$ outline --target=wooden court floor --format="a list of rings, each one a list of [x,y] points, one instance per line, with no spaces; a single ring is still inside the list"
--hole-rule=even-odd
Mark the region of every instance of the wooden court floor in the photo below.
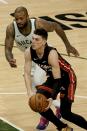
[[[9,14],[14,11],[15,8],[19,6],[25,6],[28,10],[30,14],[30,17],[35,16],[33,17],[47,16],[65,25],[71,29],[64,30],[71,44],[78,50],[80,54],[79,58],[72,57],[68,57],[66,51],[65,47],[61,39],[57,36],[55,32],[51,33],[49,33],[49,38],[48,42],[53,43],[53,44],[63,56],[65,59],[69,61],[75,71],[78,80],[76,94],[75,98],[75,102],[73,104],[72,111],[81,115],[87,119],[87,1],[85,0],[77,0],[79,1],[73,0],[43,0],[45,1],[37,0],[28,0],[24,1],[18,0],[12,1],[14,0],[0,0],[0,117],[2,117],[7,120],[19,127],[25,131],[35,131],[35,128],[38,122],[40,117],[39,114],[33,112],[28,106],[28,99],[27,95],[23,76],[24,56],[22,52],[21,52],[15,47],[13,51],[15,57],[17,61],[17,65],[18,65],[17,69],[11,69],[5,58],[4,51],[4,43],[6,26],[10,23],[13,19]],[[74,131],[84,131],[84,130],[77,126],[71,123],[67,122],[68,124],[74,128]],[[56,128],[52,125],[54,124],[50,123],[47,129],[47,131],[56,131]],[[57,18],[54,16],[64,14],[62,17],[68,19],[66,20]],[[55,113],[55,108],[53,107],[52,107],[54,111]],[[69,14],[71,15],[66,15]],[[79,24],[80,26],[77,25]]]

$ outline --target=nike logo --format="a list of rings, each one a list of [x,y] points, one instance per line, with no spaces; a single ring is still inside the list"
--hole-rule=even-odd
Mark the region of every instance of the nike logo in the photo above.
[[[46,63],[46,61],[42,61],[42,63]]]

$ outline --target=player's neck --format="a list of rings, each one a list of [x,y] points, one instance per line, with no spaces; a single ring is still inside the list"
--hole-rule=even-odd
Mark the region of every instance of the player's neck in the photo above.
[[[31,20],[27,21],[26,25],[22,28],[19,29],[22,34],[26,36],[30,34],[31,30],[31,21],[29,21]]]
[[[45,46],[42,47],[37,50],[36,49],[37,56],[41,59],[43,57],[44,53]]]

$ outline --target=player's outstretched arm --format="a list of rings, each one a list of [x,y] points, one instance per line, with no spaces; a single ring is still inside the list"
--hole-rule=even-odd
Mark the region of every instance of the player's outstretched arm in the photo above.
[[[36,24],[37,28],[43,28],[49,32],[55,31],[56,32],[59,37],[60,35],[60,37],[63,41],[65,45],[66,49],[67,52],[70,57],[70,53],[71,53],[77,57],[78,55],[79,57],[79,52],[71,45],[65,33],[62,28],[58,23],[44,20],[39,18],[40,19],[35,20],[37,21]]]

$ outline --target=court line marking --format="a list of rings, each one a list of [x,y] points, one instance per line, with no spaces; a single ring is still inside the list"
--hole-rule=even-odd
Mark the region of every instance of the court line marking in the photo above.
[[[0,0],[0,2],[2,2],[4,4],[8,4],[8,2],[4,0]]]
[[[6,92],[4,93],[0,93],[0,95],[27,95],[27,93],[25,92],[16,92],[12,93],[14,92],[8,93],[10,92]],[[75,95],[75,97],[85,99],[87,99],[87,96],[83,96]]]
[[[85,99],[87,99],[87,96],[80,96],[76,95],[75,97]]]
[[[25,92],[16,92],[12,93],[14,92],[8,93],[10,92],[6,92],[4,93],[0,93],[0,95],[24,95],[28,93]]]
[[[20,131],[24,131],[24,130],[18,127],[5,119],[6,118],[0,117],[0,119],[7,123],[13,127],[19,130]]]

